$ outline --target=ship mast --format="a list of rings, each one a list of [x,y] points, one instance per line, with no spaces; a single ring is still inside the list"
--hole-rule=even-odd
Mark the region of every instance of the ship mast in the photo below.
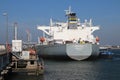
[[[50,18],[50,28],[49,33],[51,36],[51,28],[53,25],[52,18]]]

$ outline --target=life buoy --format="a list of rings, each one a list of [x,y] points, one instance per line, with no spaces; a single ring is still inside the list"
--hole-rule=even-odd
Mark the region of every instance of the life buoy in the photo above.
[[[32,55],[36,54],[36,51],[32,49],[31,50],[30,48],[29,53]]]

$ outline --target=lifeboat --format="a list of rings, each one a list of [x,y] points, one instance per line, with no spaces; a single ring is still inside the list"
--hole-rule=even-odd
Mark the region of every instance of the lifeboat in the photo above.
[[[99,42],[100,41],[99,37],[96,37],[96,42]]]
[[[44,37],[41,37],[40,40],[42,43],[46,40],[45,39]]]

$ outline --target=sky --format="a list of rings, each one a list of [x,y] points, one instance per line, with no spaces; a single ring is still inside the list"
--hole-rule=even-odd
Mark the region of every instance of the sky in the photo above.
[[[0,0],[0,43],[5,43],[6,41],[6,22],[7,24],[6,16],[3,16],[3,13],[7,13],[8,15],[8,33],[9,31],[8,39],[10,44],[13,38],[14,24],[16,22],[17,22],[18,30],[18,39],[22,39],[25,41],[27,40],[27,36],[26,31],[28,31],[31,33],[32,39],[30,39],[34,42],[37,42],[38,38],[38,36],[42,36],[42,32],[38,30],[37,29],[37,25],[49,25],[49,20],[51,17],[56,20],[62,21],[66,21],[65,13],[64,10],[68,9],[69,5],[70,7],[71,5],[72,11],[77,13],[77,17],[80,18],[81,22],[82,22],[86,19],[92,19],[94,25],[98,25],[100,28],[100,30],[95,32],[94,34],[95,36],[99,36],[101,45],[120,45],[120,0]]]

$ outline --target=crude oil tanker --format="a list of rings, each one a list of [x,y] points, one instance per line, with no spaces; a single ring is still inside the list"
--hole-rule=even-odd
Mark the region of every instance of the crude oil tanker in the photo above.
[[[67,21],[65,22],[53,22],[52,18],[51,20],[50,18],[50,25],[48,26],[37,26],[37,29],[42,31],[44,35],[39,38],[40,39],[39,44],[36,45],[36,47],[38,54],[44,58],[61,59],[69,59],[78,60],[93,59],[98,57],[99,53],[99,38],[94,36],[93,33],[94,31],[99,30],[99,26],[93,26],[91,18],[90,21],[85,20],[84,24],[83,22],[82,24],[79,18],[77,18],[76,13],[72,12],[70,6],[68,10],[64,10],[66,11]]]

